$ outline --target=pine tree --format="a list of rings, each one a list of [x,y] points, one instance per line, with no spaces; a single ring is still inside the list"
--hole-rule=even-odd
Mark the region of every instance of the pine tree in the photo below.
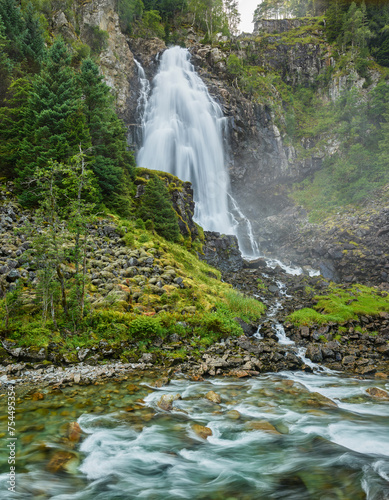
[[[149,220],[153,221],[156,232],[169,241],[178,241],[180,236],[179,228],[176,214],[172,206],[168,191],[161,179],[157,177],[153,177],[146,185],[144,194],[141,200],[141,205],[139,213],[141,217],[144,221]]]
[[[9,58],[7,54],[7,48],[9,44],[9,41],[6,36],[5,31],[5,27],[0,14],[0,106],[3,103],[9,83],[9,81],[12,69],[12,62]]]
[[[26,122],[23,131],[23,139],[20,146],[20,153],[17,168],[17,179],[19,186],[22,190],[26,181],[34,176],[36,169],[48,164],[49,160],[61,162],[65,160],[76,153],[80,143],[85,147],[89,146],[90,139],[82,109],[81,96],[73,70],[70,66],[70,56],[63,41],[57,40],[50,49],[47,62],[40,74],[34,79],[32,91],[27,105]],[[20,200],[25,203],[32,203],[36,198],[24,191]]]
[[[19,7],[17,7],[15,0],[0,0],[0,16],[4,24],[6,37],[12,42],[8,47],[8,53],[11,58],[15,60],[22,60],[25,46],[24,42],[25,32],[25,24]]]
[[[348,4],[346,0],[334,0],[330,5],[326,12],[325,19],[326,17],[326,35],[329,42],[333,42],[337,40],[341,35],[343,31],[343,17],[348,8]]]

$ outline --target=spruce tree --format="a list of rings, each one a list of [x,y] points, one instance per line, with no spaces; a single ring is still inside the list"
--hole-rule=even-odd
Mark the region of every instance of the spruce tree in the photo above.
[[[9,44],[9,40],[7,38],[5,34],[5,27],[0,14],[0,106],[2,105],[4,100],[9,83],[9,80],[12,69],[12,63],[8,56],[6,51]]]
[[[46,52],[44,41],[43,32],[38,16],[32,4],[29,3],[24,13],[25,32],[24,37],[24,52],[29,66],[31,70],[40,70],[40,65],[45,58]]]
[[[17,166],[17,179],[20,189],[24,189],[26,181],[33,177],[36,169],[48,164],[49,160],[61,162],[74,155],[81,143],[83,148],[88,147],[90,142],[89,135],[85,122],[85,118],[82,112],[81,94],[78,88],[74,72],[70,65],[71,58],[63,41],[58,39],[49,50],[48,59],[40,74],[34,80],[31,94],[28,100],[25,125],[23,131],[19,159]],[[25,191],[20,198],[23,203],[31,203],[36,199]]]
[[[15,0],[0,0],[0,16],[4,24],[6,38],[13,42],[8,47],[8,53],[11,58],[15,60],[21,60],[23,56],[24,50],[25,24],[19,7],[17,7]]]
[[[153,221],[156,232],[169,241],[178,241],[180,236],[179,228],[176,214],[173,208],[167,188],[159,177],[153,177],[146,185],[144,194],[141,199],[140,216],[144,221],[149,220]]]
[[[15,79],[8,88],[7,94],[3,102],[4,106],[0,108],[0,176],[4,176],[11,178],[15,178],[15,166],[19,158],[20,141],[23,140],[23,129],[26,117],[28,101],[31,91],[32,86],[30,77]]]

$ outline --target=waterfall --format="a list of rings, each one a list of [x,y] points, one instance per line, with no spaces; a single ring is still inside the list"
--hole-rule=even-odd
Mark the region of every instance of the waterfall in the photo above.
[[[230,203],[231,209],[231,214],[234,224],[234,229],[236,232],[239,242],[239,246],[244,257],[249,259],[253,259],[257,258],[260,254],[258,245],[255,240],[250,220],[244,215],[239,206],[237,202],[230,193],[229,196]]]
[[[136,119],[137,123],[141,122],[143,118],[147,103],[150,92],[150,84],[145,74],[145,72],[141,64],[134,57],[134,61],[137,68],[138,75],[140,87],[139,94],[137,102],[136,115]],[[142,141],[142,129],[136,125],[132,132],[132,140],[130,140],[131,143],[140,144]]]
[[[153,82],[153,88],[144,113],[142,126],[143,134],[143,145],[138,154],[137,162],[142,167],[172,173],[181,179],[192,183],[194,191],[195,211],[194,218],[205,230],[216,231],[227,234],[235,234],[233,221],[228,206],[229,177],[225,167],[225,159],[223,143],[223,134],[227,125],[227,120],[223,115],[219,105],[211,98],[205,85],[195,71],[189,60],[190,56],[188,50],[178,47],[174,47],[165,51],[161,57],[160,68]]]
[[[145,72],[141,64],[134,58],[134,61],[137,67],[140,84],[140,92],[137,103],[137,115],[141,117],[143,116],[147,103],[150,91],[150,83],[146,77]]]

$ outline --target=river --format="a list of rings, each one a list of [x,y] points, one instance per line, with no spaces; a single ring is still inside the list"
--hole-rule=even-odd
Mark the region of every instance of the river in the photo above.
[[[17,494],[6,495],[7,450],[4,438],[1,450],[0,498],[76,500],[146,499],[150,500],[209,499],[304,499],[383,500],[389,498],[389,402],[375,400],[365,392],[370,387],[389,388],[387,381],[362,380],[323,373],[284,372],[264,375],[251,379],[217,378],[196,382],[178,378],[157,389],[152,387],[153,381],[145,374],[96,386],[75,386],[57,390],[42,389],[44,399],[32,400],[31,392],[17,400]],[[83,432],[81,440],[76,444],[66,439],[66,424],[77,420]],[[179,394],[182,399],[175,401],[172,411],[164,411],[156,405],[163,394]],[[207,439],[199,437],[194,430],[194,423],[206,426],[213,432]],[[205,396],[211,389],[221,397],[219,404],[209,401]],[[2,426],[6,422],[2,410]]]

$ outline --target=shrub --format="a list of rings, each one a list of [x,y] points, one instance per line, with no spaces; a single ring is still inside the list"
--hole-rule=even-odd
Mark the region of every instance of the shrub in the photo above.
[[[137,219],[136,219],[135,223],[135,227],[139,229],[143,229],[144,231],[145,227],[145,224],[143,220],[144,219],[139,218]]]
[[[159,319],[154,317],[142,316],[135,319],[131,322],[129,329],[131,336],[135,338],[144,338],[149,339],[163,334],[163,329]]]

